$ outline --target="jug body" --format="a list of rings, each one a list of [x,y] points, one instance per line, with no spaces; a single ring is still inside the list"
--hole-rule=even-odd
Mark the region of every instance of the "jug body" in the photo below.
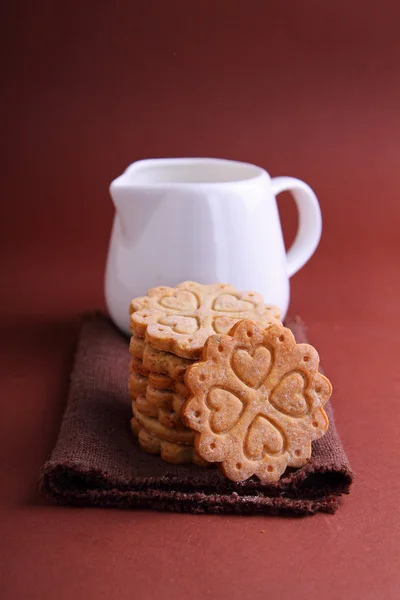
[[[116,209],[108,255],[105,286],[106,301],[110,315],[119,328],[129,334],[129,305],[132,298],[146,294],[148,289],[159,285],[174,286],[189,279],[204,284],[219,282],[232,284],[239,290],[254,290],[262,294],[266,302],[278,305],[284,317],[289,303],[289,271],[275,195],[274,182],[266,171],[253,165],[218,159],[154,159],[133,164],[111,184],[110,190]]]

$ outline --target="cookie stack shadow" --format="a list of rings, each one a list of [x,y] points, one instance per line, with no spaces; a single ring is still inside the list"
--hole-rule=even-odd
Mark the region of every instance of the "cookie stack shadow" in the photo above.
[[[210,335],[227,333],[236,322],[244,318],[251,318],[264,325],[279,322],[279,309],[264,304],[261,296],[253,292],[238,293],[232,286],[223,284],[203,285],[193,282],[185,282],[176,288],[160,287],[149,290],[148,296],[134,299],[130,308],[130,325],[132,333],[129,350],[132,357],[129,378],[129,391],[132,402],[131,428],[142,449],[148,453],[160,455],[163,460],[174,464],[191,463],[204,466],[208,464],[197,453],[194,447],[195,433],[183,423],[181,417],[182,408],[190,393],[185,383],[185,371],[200,359],[205,342]]]

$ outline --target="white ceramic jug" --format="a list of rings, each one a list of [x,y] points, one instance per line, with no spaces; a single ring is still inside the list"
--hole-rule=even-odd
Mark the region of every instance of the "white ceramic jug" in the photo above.
[[[106,301],[111,318],[121,330],[129,333],[128,309],[132,298],[146,294],[149,288],[161,285],[174,286],[186,280],[193,280],[204,284],[218,282],[233,284],[239,290],[255,290],[264,296],[265,301],[280,306],[284,318],[289,302],[289,277],[299,270],[315,251],[321,235],[321,215],[317,198],[309,186],[301,180],[289,177],[271,178],[264,169],[250,164],[227,160],[203,158],[144,159],[130,165],[123,174],[111,183],[110,191],[116,210],[108,256],[105,285]],[[294,242],[286,255],[275,195],[287,190],[292,193],[297,205],[299,214],[299,228]]]

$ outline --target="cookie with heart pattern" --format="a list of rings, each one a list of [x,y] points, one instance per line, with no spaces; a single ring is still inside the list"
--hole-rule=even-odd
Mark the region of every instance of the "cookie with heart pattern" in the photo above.
[[[165,402],[166,398],[161,396],[161,402],[158,394],[156,398],[152,397],[152,400],[156,399],[156,403],[147,399],[150,396],[145,395],[139,395],[135,398],[133,398],[138,411],[142,415],[155,418],[165,427],[169,429],[178,429],[183,430],[185,427],[181,419],[181,407],[184,401],[183,397],[181,402],[174,405],[179,410],[175,410],[172,398],[169,398],[170,402]]]
[[[149,343],[145,342],[142,361],[144,367],[150,374],[155,372],[167,375],[169,377],[173,380],[177,380],[183,382],[186,369],[193,364],[193,360],[186,359],[166,351],[160,350],[152,347]]]
[[[196,433],[195,444],[197,452],[205,461],[218,463],[223,474],[233,481],[243,481],[255,474],[264,483],[277,481],[288,467],[302,467],[311,457],[311,442],[326,434],[329,423],[323,407],[331,395],[332,387],[328,379],[318,372],[319,358],[316,350],[308,344],[297,344],[291,331],[281,325],[273,325],[265,329],[256,322],[249,320],[242,320],[233,327],[228,335],[213,335],[206,342],[201,360],[186,370],[185,382],[190,394],[182,409],[182,421]]]
[[[154,387],[160,390],[173,391],[185,398],[187,397],[188,391],[184,383],[180,381],[172,379],[167,375],[155,372],[150,372],[148,378],[148,383]]]
[[[187,367],[193,364],[193,360],[186,359],[171,353],[154,348],[142,338],[132,335],[130,340],[129,351],[133,358],[133,366],[141,370],[139,372],[158,373],[166,375],[172,379],[183,381],[185,372]]]
[[[148,385],[148,378],[133,369],[129,374],[128,385],[128,390],[131,398],[136,399],[140,395],[145,395]]]
[[[134,357],[143,360],[144,351],[145,347],[145,340],[142,338],[132,335],[130,339],[129,350],[130,354]]]
[[[176,392],[171,390],[164,390],[158,389],[153,386],[149,384],[146,390],[146,399],[149,403],[154,405],[162,409],[172,410],[180,419],[182,407],[186,399]]]
[[[143,399],[133,400],[132,405],[133,416],[131,420],[131,429],[134,436],[137,437],[141,449],[148,453],[161,455],[162,460],[175,464],[193,463],[199,466],[211,466],[199,456],[193,445],[193,432],[187,431],[172,431],[155,419],[141,412],[144,406]]]
[[[142,412],[142,406],[143,398],[139,396],[136,400],[132,400],[132,411],[135,418],[141,427],[145,428],[148,433],[161,439],[172,442],[179,443],[185,445],[193,445],[194,436],[194,432],[187,428],[178,429],[164,426],[164,424],[160,423],[158,419]]]
[[[280,312],[277,307],[265,304],[261,295],[254,292],[238,292],[233,286],[226,284],[203,285],[195,282],[187,281],[175,287],[158,287],[150,289],[147,296],[134,299],[130,306],[130,327],[135,336],[144,338],[152,348],[172,353],[182,358],[194,360],[200,357],[204,344],[208,337],[214,334],[226,334],[239,319],[252,319],[264,327],[279,322]],[[134,342],[133,352],[140,353],[140,343]]]
[[[166,375],[154,372],[150,373],[146,376],[136,369],[137,363],[135,359],[131,365],[131,370],[129,374],[128,386],[131,398],[134,399],[140,395],[145,395],[148,399],[154,403],[167,403],[181,406],[188,393],[188,391],[184,383],[170,378]]]
[[[189,446],[167,441],[159,438],[151,434],[133,417],[131,420],[131,429],[134,436],[138,438],[139,444],[142,450],[150,454],[160,455],[164,461],[174,464],[178,464],[193,463],[199,466],[210,466],[202,460],[198,455],[193,446]]]

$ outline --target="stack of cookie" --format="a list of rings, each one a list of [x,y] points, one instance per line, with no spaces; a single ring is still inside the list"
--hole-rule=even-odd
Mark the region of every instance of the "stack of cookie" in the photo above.
[[[262,297],[254,292],[237,292],[232,286],[223,284],[202,285],[194,282],[185,282],[175,288],[159,287],[149,290],[148,295],[132,301],[130,309],[130,322],[132,333],[130,352],[132,356],[129,389],[132,400],[133,417],[131,421],[132,431],[138,438],[141,448],[147,452],[161,455],[164,460],[174,463],[193,462],[197,464],[207,464],[194,450],[194,430],[185,427],[181,419],[181,410],[188,396],[188,390],[185,384],[185,373],[188,367],[200,359],[206,340],[212,335],[228,333],[239,320],[248,319],[255,321],[265,328],[272,324],[280,323],[278,307],[264,304]]]

